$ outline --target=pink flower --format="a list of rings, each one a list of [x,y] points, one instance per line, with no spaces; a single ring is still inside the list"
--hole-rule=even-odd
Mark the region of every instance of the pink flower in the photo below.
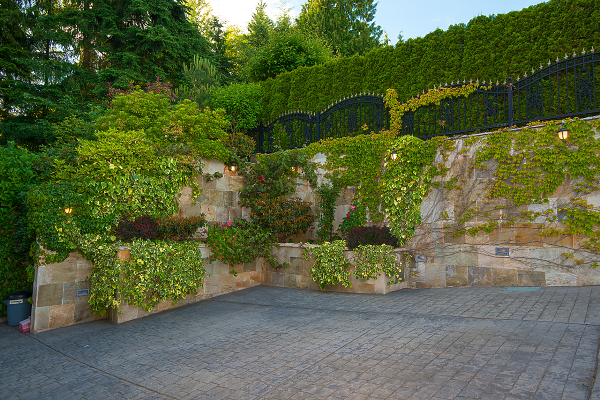
[[[227,227],[228,226],[224,225],[222,227],[223,229]]]
[[[350,209],[353,210],[357,207],[354,206],[351,206]]]
[[[229,220],[227,223],[227,226],[231,226],[232,224],[231,220],[230,222]]]
[[[348,212],[347,217],[350,217],[350,214]]]

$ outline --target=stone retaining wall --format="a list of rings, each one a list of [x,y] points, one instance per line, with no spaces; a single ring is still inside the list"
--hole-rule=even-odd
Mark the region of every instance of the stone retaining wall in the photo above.
[[[208,262],[211,252],[209,247],[200,245],[207,273],[202,287],[198,288],[196,294],[177,301],[172,300],[160,301],[158,305],[150,311],[122,302],[118,309],[111,309],[103,316],[98,316],[91,313],[88,301],[89,296],[76,296],[77,289],[89,289],[89,281],[86,280],[90,273],[93,264],[76,253],[72,253],[64,262],[46,265],[39,265],[36,269],[34,288],[32,314],[32,331],[37,332],[97,319],[108,319],[115,323],[122,323],[176,307],[193,303],[216,296],[258,285],[276,286],[318,290],[318,285],[309,278],[313,260],[305,260],[302,255],[302,246],[298,244],[282,244],[279,248],[273,249],[272,253],[281,263],[288,262],[292,266],[285,269],[273,269],[262,257],[253,262],[234,266],[237,275],[232,274],[232,268],[219,261]],[[375,293],[382,294],[408,287],[407,283],[401,282],[388,286],[384,275],[375,280],[361,280],[351,275],[350,280],[352,287],[344,288],[341,284],[327,286],[324,290],[357,293]],[[346,252],[346,257],[350,257],[352,252]],[[401,259],[400,250],[397,256]]]

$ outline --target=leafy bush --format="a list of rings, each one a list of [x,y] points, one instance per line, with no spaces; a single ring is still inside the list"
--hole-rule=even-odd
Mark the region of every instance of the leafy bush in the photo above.
[[[156,220],[150,216],[144,215],[131,219],[131,216],[124,216],[115,229],[115,235],[120,239],[124,241],[130,241],[133,239],[139,239],[152,240],[158,238],[158,224]]]
[[[291,236],[300,233],[304,233],[310,226],[315,218],[311,211],[311,203],[303,201],[298,197],[288,198],[282,196],[274,198],[270,198],[265,194],[249,204],[252,213],[250,216],[253,222],[275,234],[280,242],[284,241]]]
[[[159,237],[165,240],[183,241],[188,239],[195,233],[198,228],[205,226],[206,222],[203,214],[202,216],[185,217],[173,216],[166,218],[158,219],[158,231]]]
[[[33,268],[29,250],[33,240],[28,234],[26,193],[41,177],[35,166],[39,160],[38,156],[16,146],[14,142],[10,142],[7,147],[0,147],[0,299],[3,300],[5,295],[17,290],[31,290],[33,279]],[[6,306],[0,300],[0,317],[6,316]]]
[[[261,88],[259,84],[255,83],[241,83],[222,87],[215,90],[210,101],[210,106],[215,109],[225,109],[226,112],[230,119],[230,129],[234,132],[242,132],[246,133],[258,126],[259,121],[259,117],[262,111]]]
[[[315,164],[311,162],[304,149],[296,149],[291,151],[282,151],[266,155],[258,155],[257,162],[250,167],[248,171],[244,172],[244,186],[240,191],[240,204],[245,207],[249,207],[254,200],[260,198],[265,194],[270,198],[289,195],[295,193],[297,182],[297,178],[301,176],[294,168],[302,168],[303,178],[307,180],[312,187],[316,187],[317,179],[315,171]]]
[[[225,141],[225,146],[232,152],[234,156],[242,160],[246,160],[249,159],[250,155],[255,152],[256,146],[256,141],[250,137],[242,133],[234,132],[229,134],[226,143]]]
[[[223,110],[199,109],[196,103],[186,98],[176,105],[171,105],[169,99],[159,91],[144,92],[140,90],[136,90],[131,93],[117,94],[108,113],[98,119],[96,126],[99,131],[107,131],[112,129],[120,131],[143,131],[145,138],[151,142],[156,149],[173,151],[176,147],[180,153],[190,153],[194,156],[228,161],[229,153],[224,145],[227,135],[225,131],[229,124]]]
[[[306,35],[299,31],[293,32],[281,32],[271,37],[268,44],[259,49],[256,57],[251,60],[248,69],[250,79],[254,81],[262,81],[268,78],[272,78],[283,72],[290,71],[302,66],[311,66],[319,64],[323,64],[333,59],[333,52],[327,46],[322,39]]]
[[[349,249],[354,249],[362,245],[389,245],[395,248],[398,246],[398,239],[392,235],[388,227],[382,227],[372,226],[370,227],[357,227],[350,230],[347,236],[347,245]]]
[[[274,235],[266,229],[244,220],[240,219],[233,222],[229,222],[224,225],[215,224],[209,227],[207,237],[206,244],[210,246],[213,254],[210,257],[211,262],[217,260],[230,265],[232,267],[237,264],[241,264],[251,262],[260,257],[264,257],[274,266],[280,265],[268,251],[277,246],[276,239]],[[236,274],[235,270],[231,271]]]

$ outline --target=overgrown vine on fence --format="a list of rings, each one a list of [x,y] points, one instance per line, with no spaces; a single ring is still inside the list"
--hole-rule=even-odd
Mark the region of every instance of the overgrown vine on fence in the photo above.
[[[414,111],[420,107],[431,104],[439,105],[441,101],[447,98],[456,98],[462,96],[467,97],[472,93],[479,89],[490,89],[491,87],[480,87],[479,83],[474,82],[456,87],[443,87],[430,89],[428,92],[411,99],[403,103],[399,102],[396,90],[392,89],[388,89],[384,98],[385,106],[390,109],[390,130],[400,132],[403,130],[402,117],[406,112]]]

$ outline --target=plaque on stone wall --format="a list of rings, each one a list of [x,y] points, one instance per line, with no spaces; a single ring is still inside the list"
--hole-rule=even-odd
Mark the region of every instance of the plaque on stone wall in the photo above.
[[[427,255],[416,255],[416,261],[419,262],[427,262]]]
[[[495,248],[495,254],[498,256],[504,256],[508,257],[509,255],[509,248]]]
[[[89,289],[81,289],[77,290],[76,296],[79,297],[84,296],[88,296],[89,294]]]

